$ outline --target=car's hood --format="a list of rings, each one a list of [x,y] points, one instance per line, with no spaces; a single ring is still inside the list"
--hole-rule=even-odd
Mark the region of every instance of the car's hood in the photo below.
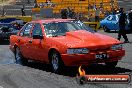
[[[80,30],[78,31],[68,32],[67,31],[66,36],[55,37],[51,38],[52,40],[53,41],[58,42],[62,44],[64,44],[69,47],[73,48],[88,47],[92,46],[90,47],[95,46],[110,45],[120,43],[118,40],[113,38],[109,36],[104,35],[97,33],[92,33],[84,30]]]

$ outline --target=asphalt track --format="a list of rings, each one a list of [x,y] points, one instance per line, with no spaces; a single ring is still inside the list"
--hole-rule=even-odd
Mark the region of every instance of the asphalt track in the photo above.
[[[13,53],[9,50],[9,42],[7,41],[0,41],[0,88],[132,88],[132,82],[131,82],[127,84],[89,84],[81,85],[77,84],[76,79],[77,69],[75,68],[67,68],[64,73],[63,71],[61,74],[55,74],[51,72],[49,66],[41,63],[33,62],[29,62],[29,64],[25,66],[24,66],[20,64],[16,64],[14,61],[14,57]],[[88,67],[85,69],[87,74],[132,74],[132,43],[123,44],[126,51],[126,56],[120,61],[115,69],[107,68],[105,66],[101,65],[92,65]],[[119,3],[120,7],[124,7],[127,10],[129,10],[132,6],[131,7],[132,1],[130,0],[119,0]],[[15,15],[16,14],[20,14],[21,16],[20,10],[21,6],[14,7],[16,6],[14,5],[15,6],[10,6],[5,8],[10,9],[9,14]],[[117,34],[115,33],[104,33],[103,31],[99,31],[99,33],[105,34],[117,38]],[[27,10],[31,8],[28,4],[26,7],[27,14],[31,15],[30,14],[30,11]],[[128,34],[128,37],[131,42],[132,42],[132,34]],[[12,9],[14,9],[17,8],[19,9],[15,12],[17,13],[12,13]],[[123,39],[120,41],[124,41]],[[33,5],[34,4],[30,5],[33,6]],[[20,4],[22,3],[17,3]],[[131,78],[132,80],[132,75]]]
[[[9,50],[9,42],[7,41],[3,41],[5,42],[0,41],[0,88],[132,88],[132,82],[131,82],[127,84],[92,84],[94,83],[90,84],[81,85],[77,84],[76,79],[77,69],[75,68],[68,68],[63,72],[60,74],[55,74],[51,72],[49,66],[42,63],[35,62],[31,62],[31,61],[26,65],[24,66],[20,64],[16,64],[14,61],[14,57],[13,53]],[[84,70],[86,70],[86,74],[132,74],[132,52],[132,43],[127,43],[123,45],[126,51],[126,56],[120,61],[115,69],[107,68],[103,65],[91,65]],[[117,33],[105,33],[102,31],[97,31],[100,33],[104,34],[109,35],[115,38],[117,37]],[[131,42],[132,40],[132,34],[128,34],[128,37]],[[120,41],[124,41],[123,39]],[[132,75],[131,78],[132,80]]]

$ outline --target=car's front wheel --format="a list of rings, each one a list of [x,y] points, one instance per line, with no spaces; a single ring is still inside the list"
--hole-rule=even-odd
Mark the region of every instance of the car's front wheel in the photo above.
[[[58,52],[54,50],[51,54],[50,58],[50,62],[52,70],[54,73],[60,73],[64,68],[64,64],[59,53]]]
[[[15,52],[15,62],[18,63],[23,64],[23,65],[27,63],[29,61],[25,59],[22,55],[18,47],[16,47]]]
[[[109,32],[109,31],[107,27],[108,26],[103,26],[104,32]]]
[[[111,68],[115,68],[116,64],[117,66],[118,61],[113,61],[115,62],[108,62],[104,63],[107,64],[105,65]]]

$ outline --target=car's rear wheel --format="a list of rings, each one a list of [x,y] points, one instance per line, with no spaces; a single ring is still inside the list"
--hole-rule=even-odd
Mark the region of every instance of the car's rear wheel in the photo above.
[[[25,59],[22,55],[18,47],[16,47],[15,52],[15,61],[16,63],[20,63],[20,64],[24,65],[29,61]]]
[[[52,70],[54,73],[61,73],[59,72],[63,71],[64,67],[64,64],[59,53],[55,50],[53,51],[52,52],[50,58],[50,62]]]
[[[113,62],[106,62],[105,65],[111,68],[115,68],[118,62],[119,61],[115,61]]]
[[[104,32],[109,32],[109,31],[107,27],[108,26],[103,26]]]

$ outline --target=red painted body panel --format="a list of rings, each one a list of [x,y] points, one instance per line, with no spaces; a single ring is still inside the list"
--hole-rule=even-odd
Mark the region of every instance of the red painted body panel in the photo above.
[[[45,62],[49,63],[49,59],[48,54],[50,49],[55,49],[60,53],[62,60],[66,66],[72,66],[87,65],[91,63],[108,62],[117,61],[121,59],[125,54],[125,50],[121,49],[122,50],[115,50],[117,51],[110,50],[110,47],[115,44],[120,44],[121,42],[116,39],[113,38],[108,36],[97,33],[93,33],[83,30],[68,32],[67,32],[65,36],[51,37],[46,37],[45,35],[44,28],[42,25],[43,23],[58,22],[63,22],[71,20],[69,19],[66,20],[62,19],[51,19],[49,20],[43,20],[33,21],[33,23],[40,23],[42,27],[42,31],[43,33],[44,39],[40,40],[41,39],[31,39],[33,38],[19,36],[13,35],[10,38],[10,48],[13,52],[14,48],[14,44],[15,45],[20,48],[20,50],[23,56],[27,58],[28,58]],[[69,55],[67,53],[67,49],[70,48],[87,48],[91,51],[87,54]],[[95,59],[95,54],[98,53],[103,53],[103,52],[107,53],[109,56],[109,58],[105,60],[99,60]],[[29,44],[29,41],[32,41],[32,44]],[[17,34],[20,35],[20,33]]]

